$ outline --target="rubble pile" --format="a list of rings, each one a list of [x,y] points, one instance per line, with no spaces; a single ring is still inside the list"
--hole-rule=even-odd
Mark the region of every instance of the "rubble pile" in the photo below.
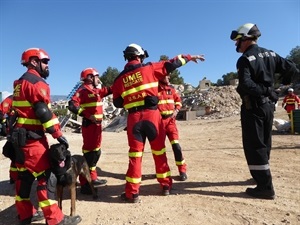
[[[197,119],[218,119],[235,115],[239,115],[240,111],[241,100],[236,90],[236,86],[225,86],[217,87],[213,86],[206,90],[194,89],[189,91],[185,91],[181,96],[182,100],[182,111],[196,111],[196,115]],[[128,113],[123,109],[119,109],[114,106],[112,102],[112,96],[109,96],[103,99],[103,109],[104,118],[102,124],[104,131],[113,132],[120,132],[126,129],[127,117]],[[180,86],[175,88],[180,92],[184,89]],[[67,125],[70,127],[71,123]],[[78,125],[75,124],[77,129]]]
[[[236,91],[236,86],[230,86],[225,86],[217,87],[211,86],[208,90],[202,91],[198,89],[194,90],[194,91],[184,95],[182,98],[183,110],[196,111],[201,111],[205,110],[204,115],[197,115],[197,118],[202,119],[217,119],[227,117],[234,115],[238,115],[240,111],[241,100],[239,95]]]

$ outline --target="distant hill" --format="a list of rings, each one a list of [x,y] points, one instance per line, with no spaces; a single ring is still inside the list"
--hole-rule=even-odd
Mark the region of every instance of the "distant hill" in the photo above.
[[[54,102],[62,100],[67,100],[67,96],[65,95],[51,95],[51,102]]]
[[[53,102],[61,100],[67,100],[67,95],[51,95],[50,98],[51,98],[51,102]],[[7,97],[12,94],[12,93],[5,91],[0,91],[0,102],[4,100]]]

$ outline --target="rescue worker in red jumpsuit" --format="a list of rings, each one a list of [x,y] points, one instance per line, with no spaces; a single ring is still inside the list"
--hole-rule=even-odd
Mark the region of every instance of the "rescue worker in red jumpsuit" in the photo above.
[[[57,180],[54,174],[51,172],[49,158],[49,146],[45,132],[49,133],[62,144],[68,146],[68,142],[61,132],[59,122],[57,118],[50,109],[50,92],[49,85],[44,81],[49,75],[48,63],[50,59],[48,54],[42,49],[38,48],[30,48],[23,52],[20,63],[28,69],[19,79],[14,81],[13,104],[13,109],[17,116],[11,135],[11,141],[15,149],[16,155],[16,165],[18,169],[18,178],[15,184],[16,188],[16,197],[15,202],[21,225],[31,224],[32,221],[40,220],[45,218],[48,225],[77,225],[81,220],[80,216],[73,217],[64,215],[55,200],[56,184]],[[32,185],[35,179],[37,179],[37,195],[39,206],[44,213],[37,212],[30,200],[30,193]]]
[[[230,38],[235,41],[236,51],[242,54],[236,64],[238,73],[239,83],[236,89],[242,99],[241,112],[242,141],[245,155],[250,172],[257,185],[255,188],[246,188],[246,194],[254,198],[267,199],[275,199],[275,194],[269,162],[272,144],[272,130],[275,106],[278,100],[278,95],[274,88],[275,78],[275,73],[280,73],[283,84],[291,83],[291,81],[299,72],[296,66],[293,62],[282,57],[275,52],[262,47],[258,46],[257,41],[262,34],[256,25],[252,23],[247,23],[232,32]]]
[[[82,86],[77,90],[69,102],[69,106],[68,109],[75,114],[83,117],[82,124],[82,132],[83,142],[82,151],[85,158],[89,166],[91,175],[92,181],[94,185],[98,185],[105,184],[107,181],[103,179],[98,179],[97,176],[96,166],[101,154],[102,129],[103,109],[103,104],[102,99],[112,93],[111,87],[107,87],[97,88],[101,82],[99,76],[99,74],[97,70],[93,68],[86,68],[81,72],[80,79],[84,82]],[[81,176],[79,178],[81,186],[81,194],[92,194],[91,188],[87,182],[88,181]]]
[[[7,97],[1,102],[0,107],[0,119],[2,126],[2,132],[5,136],[9,135],[9,123],[8,125],[11,116],[12,116],[14,112],[12,109],[12,107],[13,95],[10,95]],[[10,168],[9,172],[10,184],[14,184],[17,178],[17,168],[15,164],[15,160],[12,154],[9,155],[13,157],[9,157],[11,160]],[[9,151],[13,152],[14,151],[12,147]]]
[[[291,112],[296,109],[296,104],[298,105],[298,109],[300,109],[300,99],[295,93],[294,95],[294,90],[293,88],[289,88],[288,91],[288,96],[287,94],[283,100],[282,105],[287,112],[290,120],[291,118]]]
[[[129,114],[127,120],[127,134],[129,147],[129,164],[126,177],[125,193],[121,193],[121,199],[126,202],[133,203],[139,202],[139,191],[142,174],[141,169],[142,157],[146,139],[147,138],[150,144],[153,157],[155,162],[156,176],[157,180],[160,184],[162,195],[168,195],[172,186],[172,182],[170,170],[166,157],[165,140],[166,136],[160,113],[157,107],[158,101],[158,81],[162,79],[177,68],[184,65],[191,60],[197,63],[197,59],[204,60],[203,56],[195,55],[179,55],[171,60],[144,64],[144,59],[148,57],[147,51],[137,44],[131,44],[123,51],[125,60],[128,61],[124,69],[115,80],[113,86],[113,103],[118,108],[125,108]]]
[[[176,166],[178,167],[179,175],[179,179],[184,182],[187,178],[186,169],[187,166],[184,159],[179,141],[179,137],[178,130],[176,124],[176,117],[182,105],[180,96],[176,92],[175,88],[169,83],[170,75],[163,78],[165,79],[159,81],[159,90],[158,97],[159,101],[158,104],[158,108],[161,114],[164,127],[166,132],[166,136],[167,136],[171,144],[174,155]]]

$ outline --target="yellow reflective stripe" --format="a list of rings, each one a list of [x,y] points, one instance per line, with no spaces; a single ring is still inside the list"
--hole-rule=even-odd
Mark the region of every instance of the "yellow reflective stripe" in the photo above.
[[[138,91],[144,90],[155,87],[158,87],[158,82],[151,82],[153,83],[144,84],[134,88],[130,89],[126,91],[124,91],[121,95],[123,99],[124,97],[133,93],[140,92]]]
[[[53,118],[55,119],[52,119],[45,123],[43,123],[43,127],[46,129],[57,124],[59,124],[59,122],[58,118]]]
[[[32,173],[35,178],[43,174],[45,171],[43,171],[38,173],[34,172]]]
[[[17,167],[17,170],[21,172],[23,172],[27,170],[25,167]]]
[[[95,171],[96,170],[96,166],[94,167],[89,167],[90,171]]]
[[[94,151],[96,152],[97,151],[101,151],[101,147],[99,147],[92,150],[90,150],[82,149],[83,154],[84,153],[86,153]]]
[[[41,124],[40,120],[36,119],[32,119],[24,118],[20,117],[19,119],[18,117],[17,123],[21,124],[34,125],[41,125]]]
[[[183,161],[175,161],[175,162],[177,166],[184,165],[185,164],[185,160],[181,160]]]
[[[87,107],[93,107],[102,106],[103,104],[102,100],[101,102],[94,102],[81,104],[80,106],[84,108]]]
[[[133,178],[126,176],[126,181],[132,183],[137,184],[141,182],[141,178]]]
[[[78,115],[79,114],[83,111],[84,111],[84,108],[80,108],[78,111]]]
[[[13,101],[12,106],[17,107],[31,107],[32,105],[30,102],[26,101]]]
[[[42,208],[47,207],[52,205],[57,204],[57,201],[49,199],[42,201],[39,202],[39,206]]]
[[[152,154],[157,155],[163,155],[166,151],[166,149],[164,148],[161,150],[152,150]]]
[[[182,106],[181,102],[175,102],[175,105]]]
[[[19,202],[22,201],[30,201],[30,198],[21,198],[21,197],[16,195],[15,198],[15,200]]]
[[[178,144],[179,142],[179,140],[173,140],[169,142],[172,144]]]
[[[96,119],[102,119],[103,118],[103,114],[96,114],[94,115]]]
[[[163,178],[170,177],[171,176],[171,172],[169,171],[165,173],[157,173],[156,176],[158,178]]]
[[[130,157],[137,157],[135,158],[142,157],[143,156],[143,152],[129,152],[128,155]]]
[[[143,99],[142,101],[132,102],[134,103],[125,104],[124,107],[125,109],[129,109],[134,107],[143,106],[145,104]]]
[[[161,115],[169,115],[173,114],[174,111],[172,110],[170,111],[161,111]]]
[[[11,171],[15,172],[19,170],[15,167],[10,167],[10,171]]]
[[[183,55],[178,55],[178,59],[181,61],[182,65],[185,65],[186,64],[186,60],[181,56]]]
[[[170,104],[174,103],[174,100],[173,99],[169,99],[167,100],[160,100],[158,104]]]

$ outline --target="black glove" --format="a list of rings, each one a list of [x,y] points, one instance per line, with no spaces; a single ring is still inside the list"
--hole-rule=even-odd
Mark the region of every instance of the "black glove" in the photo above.
[[[57,139],[60,144],[64,144],[68,150],[69,145],[67,139],[63,136],[58,137]]]
[[[268,89],[267,93],[269,98],[272,102],[276,104],[279,98],[279,93],[275,91],[272,87],[268,87]]]

